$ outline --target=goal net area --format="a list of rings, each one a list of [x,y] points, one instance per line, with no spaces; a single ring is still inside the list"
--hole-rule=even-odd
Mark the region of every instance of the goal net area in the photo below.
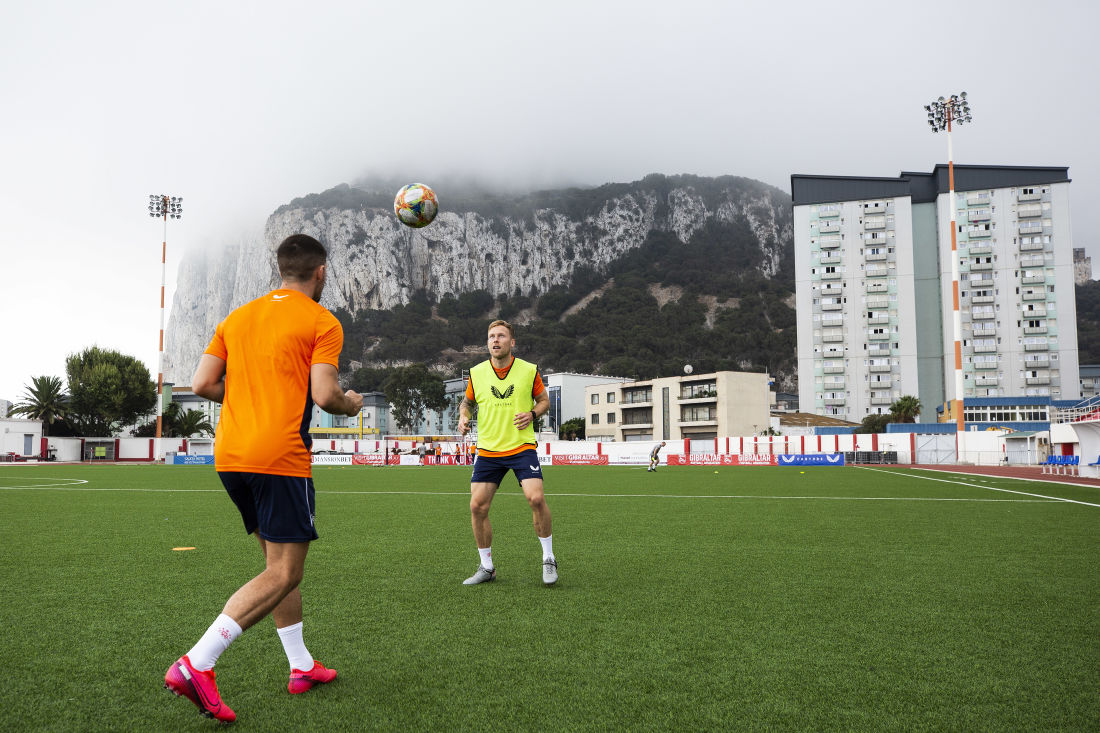
[[[387,465],[472,465],[475,456],[476,434],[465,435],[452,434],[450,435],[385,435],[382,442]]]

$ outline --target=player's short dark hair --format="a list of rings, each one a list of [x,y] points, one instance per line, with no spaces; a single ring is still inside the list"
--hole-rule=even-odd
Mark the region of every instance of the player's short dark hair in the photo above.
[[[288,237],[279,245],[276,253],[278,268],[281,277],[288,282],[302,282],[310,279],[317,268],[326,263],[327,259],[327,252],[324,246],[314,238],[304,234],[296,234]]]
[[[505,327],[509,332],[511,338],[515,338],[514,330],[512,325],[508,322],[504,320],[498,319],[490,323],[487,330],[492,330],[494,327],[501,326]]]

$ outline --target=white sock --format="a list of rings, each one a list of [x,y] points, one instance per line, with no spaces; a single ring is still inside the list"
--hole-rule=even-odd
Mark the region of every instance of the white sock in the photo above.
[[[491,547],[487,548],[478,548],[478,553],[479,551],[481,565],[488,570],[493,570],[494,568],[491,553]]]
[[[315,662],[304,644],[303,635],[303,623],[299,622],[289,626],[276,629],[281,640],[292,671],[295,670],[308,671],[312,669]]]
[[[221,653],[242,633],[241,627],[230,617],[221,613],[196,644],[187,654],[192,666],[197,670],[204,671],[212,669]]]
[[[543,560],[554,559],[554,556],[552,548],[552,535],[544,538],[542,537],[538,537],[543,549]]]

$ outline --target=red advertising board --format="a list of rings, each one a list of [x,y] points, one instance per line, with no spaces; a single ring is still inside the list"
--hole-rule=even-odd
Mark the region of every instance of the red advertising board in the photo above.
[[[726,454],[704,453],[683,454],[671,454],[667,456],[667,462],[669,466],[684,465],[727,466],[767,466],[776,464],[776,456],[764,454]]]
[[[609,465],[608,456],[604,455],[586,454],[565,454],[561,455],[552,455],[552,465]]]

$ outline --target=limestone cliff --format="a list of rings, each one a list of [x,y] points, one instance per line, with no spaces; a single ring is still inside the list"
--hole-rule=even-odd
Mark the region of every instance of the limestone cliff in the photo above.
[[[165,379],[186,385],[216,325],[232,308],[259,296],[278,283],[272,250],[288,235],[305,232],[319,239],[330,250],[329,282],[321,301],[329,309],[387,309],[406,302],[419,290],[436,297],[484,289],[494,295],[543,293],[552,286],[568,283],[575,269],[583,264],[600,272],[618,257],[641,245],[652,231],[670,232],[682,243],[709,221],[745,221],[753,229],[763,255],[759,268],[766,277],[776,276],[783,258],[791,256],[791,212],[789,196],[777,189],[743,177],[649,176],[640,181],[588,189],[548,191],[512,196],[475,197],[438,188],[442,210],[432,225],[415,231],[398,223],[389,205],[393,195],[344,185],[291,202],[268,217],[262,236],[231,243],[215,254],[192,252],[182,262],[166,336]]]

